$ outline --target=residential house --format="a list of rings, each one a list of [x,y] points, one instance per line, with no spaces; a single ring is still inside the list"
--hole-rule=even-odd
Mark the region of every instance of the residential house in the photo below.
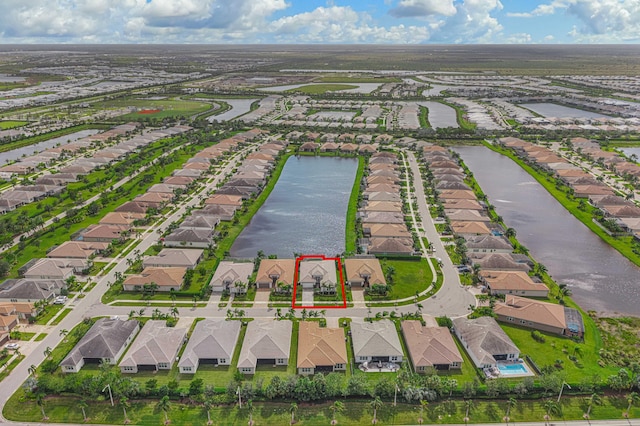
[[[380,262],[377,258],[349,258],[344,260],[346,272],[346,280],[349,286],[354,286],[369,287],[373,285],[386,285],[386,281],[381,267]]]
[[[42,279],[65,280],[74,274],[82,274],[92,265],[89,261],[82,259],[59,259],[43,258],[41,259],[34,259],[21,268],[19,272],[25,279]]]
[[[479,265],[482,270],[518,270],[527,272],[530,270],[530,266],[526,263],[516,261],[512,255],[507,253],[470,253],[469,256],[470,260],[473,265]]]
[[[464,317],[452,319],[455,333],[477,368],[484,368],[495,367],[498,362],[503,361],[514,361],[519,358],[520,352],[517,347],[492,317],[482,317],[475,319],[468,319]]]
[[[64,373],[77,373],[86,363],[95,364],[104,364],[115,365],[121,357],[140,329],[139,321],[133,320],[124,321],[116,318],[100,318],[95,323],[62,361],[59,365]]]
[[[277,288],[280,283],[291,287],[294,285],[295,259],[262,259],[257,273],[256,282],[257,289],[264,288]]]
[[[242,197],[237,195],[216,194],[204,201],[206,205],[227,205],[239,207],[242,206]]]
[[[230,365],[241,329],[242,323],[239,321],[229,321],[222,319],[205,319],[198,322],[193,330],[186,347],[178,364],[180,373],[185,374],[195,374],[200,365]]]
[[[583,337],[584,327],[581,315],[576,309],[570,308],[565,306],[517,296],[507,295],[504,302],[497,302],[494,307],[494,311],[499,321],[516,324],[522,327],[530,328],[558,335]]]
[[[481,270],[479,273],[481,280],[486,287],[489,293],[493,295],[516,295],[530,297],[536,297],[547,298],[549,290],[545,284],[541,282],[535,282],[525,271],[511,270],[504,271],[496,270]]]
[[[326,293],[326,292],[331,293],[335,292],[337,283],[336,270],[336,264],[334,260],[305,259],[299,263],[299,282],[303,289],[312,289],[315,291]]]
[[[16,316],[19,322],[28,322],[31,318],[35,318],[39,314],[39,309],[35,307],[35,303],[17,302],[12,302],[0,301],[0,316]]]
[[[409,238],[400,238],[379,237],[375,238],[370,238],[367,250],[369,254],[386,255],[410,255],[414,253],[413,239]]]
[[[91,242],[104,242],[109,243],[116,240],[120,240],[124,239],[124,233],[130,229],[128,226],[114,225],[96,224],[88,226],[82,233],[82,241]]]
[[[144,326],[120,363],[119,366],[122,373],[136,373],[140,371],[147,371],[170,370],[177,357],[178,353],[184,342],[188,329],[175,327],[167,327],[165,320],[148,320]]]
[[[17,315],[0,315],[0,334],[6,333],[10,333],[19,323],[19,319]]]
[[[459,236],[466,237],[464,236],[485,235],[490,235],[491,231],[485,222],[473,221],[455,221],[451,222],[451,226],[453,233]]]
[[[64,280],[48,279],[42,280],[28,279],[9,279],[0,284],[0,301],[23,302],[32,303],[43,300],[49,301],[60,294],[62,290],[66,288],[66,283]]]
[[[178,228],[171,233],[171,234],[164,238],[164,245],[167,247],[178,247],[201,248],[207,248],[214,245],[213,238],[213,230],[209,229],[202,229]]]
[[[167,292],[180,290],[187,270],[185,267],[145,267],[141,273],[128,276],[123,283],[123,291],[142,291],[147,286],[155,284],[157,287],[155,291]]]
[[[128,227],[133,226],[136,221],[144,219],[146,216],[146,214],[140,213],[116,212],[110,212],[105,215],[99,222],[100,224],[124,226]]]
[[[245,293],[248,287],[249,279],[253,272],[254,267],[253,263],[245,262],[221,261],[218,266],[210,282],[213,291],[217,292],[221,292],[226,290],[232,293]]]
[[[326,373],[346,370],[347,364],[347,353],[344,330],[340,328],[320,327],[319,323],[315,321],[300,321],[299,326],[297,364],[298,374],[303,375],[310,375],[321,372]]]
[[[412,236],[405,224],[372,223],[362,223],[364,237],[379,238],[407,238],[411,239]]]
[[[176,249],[164,248],[155,256],[149,256],[143,260],[143,268],[153,267],[157,268],[170,267],[180,267],[193,270],[202,259],[204,254],[204,250],[198,249]]]
[[[225,205],[206,205],[204,209],[200,210],[192,210],[191,216],[206,215],[213,215],[218,217],[222,221],[232,221],[236,211],[238,208],[237,206]]]
[[[451,334],[450,330],[446,327],[433,327],[423,326],[421,321],[411,320],[401,322],[401,328],[409,355],[415,371],[419,373],[424,373],[439,370],[461,369],[462,365],[463,359]]]
[[[507,239],[501,236],[487,235],[470,235],[465,238],[467,251],[469,253],[509,253],[513,252],[513,247]]]
[[[369,322],[354,318],[350,324],[355,363],[374,362],[389,362],[400,363],[403,359],[403,350],[396,329],[395,325],[392,321],[384,320]]]
[[[49,251],[46,256],[49,258],[54,258],[83,259],[87,260],[107,249],[109,245],[108,243],[77,241],[67,241]]]
[[[255,319],[247,324],[245,335],[237,365],[239,371],[244,374],[255,374],[257,366],[261,365],[278,366],[284,366],[288,365],[290,353],[292,330],[292,322],[287,320]]]

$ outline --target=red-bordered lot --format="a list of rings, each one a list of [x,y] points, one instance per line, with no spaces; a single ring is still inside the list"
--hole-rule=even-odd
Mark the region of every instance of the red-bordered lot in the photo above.
[[[324,255],[303,255],[296,258],[294,277],[294,283],[292,305],[292,309],[343,309],[347,308],[347,304],[345,286],[341,261],[340,257],[327,257]],[[337,267],[339,272],[340,284],[343,304],[321,305],[296,305],[297,288],[298,284],[299,270],[299,262],[306,259],[310,259],[333,260],[337,262]]]

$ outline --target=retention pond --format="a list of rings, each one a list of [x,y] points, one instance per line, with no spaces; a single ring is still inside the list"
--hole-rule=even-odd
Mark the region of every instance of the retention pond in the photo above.
[[[624,314],[638,316],[640,312],[638,305],[640,298],[640,269],[614,249],[604,242],[573,216],[535,180],[510,159],[484,147],[468,146],[455,148],[471,171],[491,203],[507,225],[516,230],[518,240],[529,249],[532,256],[547,267],[549,274],[559,283],[568,285],[572,291],[574,300],[585,310],[593,310],[606,315]]]
[[[274,254],[281,258],[292,257],[294,253],[305,254],[322,254],[332,256],[342,253],[345,248],[346,213],[358,166],[358,160],[353,158],[293,156],[287,160],[279,179],[268,198],[236,240],[230,251],[230,256],[238,258],[254,258],[260,249],[267,255]]]

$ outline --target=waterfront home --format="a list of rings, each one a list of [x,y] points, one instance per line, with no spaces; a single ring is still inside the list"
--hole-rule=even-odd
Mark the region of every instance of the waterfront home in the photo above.
[[[348,285],[352,286],[369,287],[373,285],[386,285],[386,281],[378,258],[363,258],[359,257],[357,258],[349,258],[344,260],[346,275],[346,281]]]
[[[490,235],[491,231],[485,222],[475,221],[452,221],[451,226],[453,233],[458,236],[465,237],[465,236]]]
[[[382,256],[387,255],[410,255],[414,253],[413,238],[400,238],[378,237],[376,238],[370,238],[367,248],[368,253]]]
[[[517,296],[507,295],[504,302],[497,302],[494,307],[494,311],[499,321],[515,324],[519,326],[565,336],[573,336],[582,337],[584,331],[584,327],[581,315],[576,309],[570,308],[565,306]]]
[[[376,174],[370,175],[365,180],[367,185],[381,184],[398,185],[401,183],[400,177],[394,174],[389,175]]]
[[[261,365],[278,366],[284,366],[288,365],[290,353],[292,330],[292,322],[287,320],[255,319],[247,324],[245,335],[237,365],[239,371],[244,374],[255,374],[257,366]]]
[[[168,327],[165,320],[148,320],[144,326],[120,363],[119,366],[122,373],[136,373],[140,371],[147,371],[170,370],[177,358],[178,353],[183,344],[187,333],[187,329],[175,327]]]
[[[115,365],[140,329],[140,325],[138,321],[132,320],[124,321],[116,318],[100,318],[95,323],[61,362],[60,366],[63,372],[68,373],[77,373],[86,364],[104,364]]]
[[[478,274],[483,284],[487,287],[487,291],[492,295],[516,295],[530,297],[536,297],[547,298],[549,290],[545,284],[541,282],[536,282],[524,271],[511,270],[507,271],[493,270],[481,270]]]
[[[171,234],[164,238],[164,245],[167,247],[182,247],[203,248],[207,248],[214,245],[213,238],[213,230],[209,229],[202,229],[178,228],[171,233]]]
[[[175,249],[163,248],[158,254],[158,255],[146,257],[143,261],[143,268],[152,267],[158,268],[181,267],[188,269],[194,269],[202,259],[204,254],[204,251],[200,249]]]
[[[381,201],[398,202],[402,202],[401,196],[396,192],[369,192],[363,191],[363,199],[370,201]]]
[[[320,152],[335,152],[339,149],[339,145],[335,143],[331,142],[325,142],[320,148]]]
[[[303,289],[312,289],[319,292],[335,292],[337,283],[336,271],[336,265],[335,260],[305,259],[299,263],[299,273],[298,280]]]
[[[435,327],[423,326],[421,322],[416,320],[410,320],[401,322],[401,328],[409,356],[415,371],[419,373],[431,372],[435,370],[441,370],[460,369],[462,366],[463,359],[451,334],[450,330],[446,327]]]
[[[218,225],[220,221],[220,217],[212,215],[191,215],[186,217],[184,221],[180,224],[180,228],[185,229],[199,229],[212,230]]]
[[[210,283],[213,292],[221,292],[226,290],[232,293],[246,293],[249,283],[249,279],[253,272],[254,263],[246,262],[221,261],[215,271]]]
[[[240,332],[242,324],[240,321],[229,321],[222,319],[205,319],[198,322],[193,330],[186,347],[178,364],[180,373],[185,374],[195,374],[200,365],[230,365]]]
[[[319,148],[319,144],[318,144],[314,142],[306,142],[299,147],[299,151],[302,152],[314,152]]]
[[[467,190],[444,190],[439,193],[439,198],[442,200],[460,200],[464,199],[471,200],[478,200],[473,191]]]
[[[516,261],[512,254],[504,253],[470,253],[469,258],[472,264],[474,265],[478,264],[482,270],[497,270],[501,271],[508,270],[518,270],[527,272],[531,269],[528,263]]]
[[[343,329],[339,328],[321,327],[319,323],[315,321],[302,321],[299,323],[297,363],[298,374],[303,375],[310,375],[321,372],[326,373],[346,370],[347,364],[347,351],[345,343],[345,335]]]
[[[235,195],[215,194],[206,200],[205,201],[205,205],[227,205],[239,207],[242,206],[243,201],[241,196]]]
[[[480,212],[476,210],[457,209],[455,210],[449,209],[445,209],[445,213],[451,222],[482,222],[486,223],[492,221],[489,217]]]
[[[183,267],[145,267],[141,273],[129,275],[123,282],[123,291],[142,291],[147,287],[155,284],[155,291],[165,292],[178,291],[182,285],[187,268]]]
[[[411,238],[411,234],[404,223],[402,224],[376,223],[368,223],[366,222],[362,224],[363,230],[364,237],[379,238]]]
[[[398,363],[402,361],[404,356],[402,348],[395,325],[392,321],[384,320],[369,322],[363,320],[359,318],[353,318],[350,326],[355,362],[359,364],[365,362],[391,362]]]
[[[482,317],[475,319],[469,319],[462,317],[452,319],[455,333],[477,368],[484,368],[495,367],[499,361],[515,361],[519,358],[520,352],[518,348],[497,323],[495,319],[491,317]]]
[[[257,273],[256,282],[257,288],[277,288],[280,283],[287,286],[294,286],[295,259],[262,259]]]
[[[209,204],[211,205],[206,205],[203,209],[191,211],[191,216],[204,215],[214,215],[219,217],[221,221],[229,221],[233,220],[234,215],[238,208],[237,206],[227,205],[217,205]]]
[[[470,253],[509,253],[513,252],[513,248],[509,241],[505,237],[490,235],[470,235],[465,237],[467,252]]]
[[[0,284],[0,301],[22,302],[33,303],[37,301],[50,301],[55,297],[60,295],[62,290],[66,288],[66,281],[59,279],[9,279]]]
[[[108,248],[108,243],[77,241],[67,241],[51,249],[47,254],[48,258],[71,258],[88,260],[93,256],[99,254]]]
[[[362,211],[366,214],[373,212],[393,212],[402,213],[402,203],[398,202],[376,201],[368,201],[365,205]]]
[[[358,145],[351,143],[341,143],[339,147],[340,151],[344,153],[355,153],[358,148]]]

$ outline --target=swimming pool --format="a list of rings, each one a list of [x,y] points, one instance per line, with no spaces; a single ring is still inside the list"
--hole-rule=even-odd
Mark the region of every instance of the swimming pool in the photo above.
[[[514,364],[498,364],[497,367],[500,372],[501,376],[518,375],[527,375],[531,374],[526,366],[522,363],[518,363]]]

